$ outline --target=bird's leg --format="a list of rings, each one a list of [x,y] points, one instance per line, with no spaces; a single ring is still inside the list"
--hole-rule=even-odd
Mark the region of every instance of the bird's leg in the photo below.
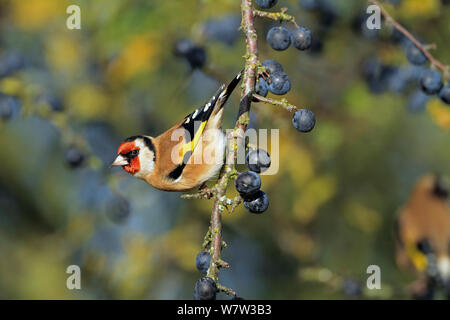
[[[206,182],[203,182],[201,186],[199,188],[199,193],[203,194],[207,199],[209,199],[213,196],[213,192],[212,191],[206,184]]]
[[[269,82],[270,78],[269,80],[269,73],[266,71],[262,72],[259,74],[266,82]]]
[[[212,190],[208,187],[207,186],[205,182],[199,187],[199,188],[197,192],[192,194],[183,194],[181,197],[184,199],[211,199],[214,195],[214,187]]]

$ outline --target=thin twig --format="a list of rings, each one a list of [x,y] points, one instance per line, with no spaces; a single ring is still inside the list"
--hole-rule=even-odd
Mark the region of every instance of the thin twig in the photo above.
[[[296,22],[294,17],[286,13],[287,12],[287,8],[281,8],[280,12],[269,12],[258,10],[255,9],[253,12],[254,16],[257,16],[271,19],[277,21],[283,21],[290,22],[295,25],[294,26],[298,28],[299,26]]]
[[[439,69],[443,72],[445,76],[448,76],[449,67],[444,64],[433,56],[428,50],[427,46],[422,45],[410,32],[393,18],[382,6],[379,1],[375,0],[367,0],[371,3],[379,7],[382,14],[388,23],[389,23],[400,32],[416,45],[428,59],[432,65]]]
[[[270,104],[277,106],[279,106],[285,109],[290,112],[296,112],[300,109],[294,105],[291,104],[284,98],[280,100],[276,100],[274,99],[268,98],[255,94],[252,96],[260,102],[262,102]]]

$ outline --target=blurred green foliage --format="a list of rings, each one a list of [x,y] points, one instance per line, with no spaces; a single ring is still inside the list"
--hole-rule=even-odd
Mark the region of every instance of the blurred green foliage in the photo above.
[[[22,114],[0,124],[0,298],[89,299],[99,298],[142,299],[191,298],[195,281],[200,277],[194,262],[209,223],[211,201],[181,200],[178,194],[157,191],[119,170],[107,168],[122,138],[136,134],[157,135],[208,99],[220,83],[227,81],[243,67],[245,43],[242,33],[232,46],[206,38],[203,26],[206,21],[224,16],[240,14],[240,3],[235,0],[150,1],[108,0],[85,1],[41,0],[1,0],[0,5],[0,59],[10,53],[20,55],[26,66],[0,79],[0,92],[19,98]],[[280,171],[276,176],[262,176],[263,187],[270,200],[270,209],[261,216],[251,215],[241,207],[232,215],[224,214],[224,238],[228,245],[222,256],[233,267],[220,273],[221,283],[234,289],[245,298],[284,299],[348,298],[342,290],[346,278],[365,284],[367,265],[378,264],[382,271],[382,291],[364,293],[364,298],[407,298],[405,287],[415,275],[398,269],[395,263],[392,227],[396,210],[404,202],[415,179],[426,172],[450,173],[450,110],[435,99],[429,101],[426,112],[414,114],[405,109],[407,97],[390,93],[372,94],[362,76],[363,63],[375,53],[383,62],[398,65],[408,64],[402,50],[388,40],[389,29],[384,27],[380,39],[368,40],[351,30],[352,21],[365,5],[363,0],[335,1],[339,20],[324,33],[316,15],[300,10],[297,0],[280,0],[277,7],[286,6],[299,22],[322,36],[323,50],[316,55],[291,49],[283,52],[274,52],[265,41],[266,30],[275,22],[257,20],[260,58],[279,60],[291,78],[292,89],[286,97],[293,104],[314,110],[318,121],[313,133],[300,134],[292,127],[289,113],[269,105],[253,104],[252,122],[257,128],[280,128]],[[442,61],[450,63],[450,6],[443,6],[439,0],[404,0],[399,7],[386,7],[415,34],[438,47],[432,52]],[[185,36],[207,49],[207,64],[203,70],[192,71],[171,53],[174,42]],[[70,170],[64,162],[66,148],[74,145],[89,155],[84,168]],[[72,264],[80,265],[82,272],[82,290],[66,290],[66,267]],[[71,3],[81,6],[82,30],[67,30],[65,8]],[[237,93],[227,105],[224,129],[233,126],[238,107]],[[61,100],[63,111],[54,111],[46,96],[54,96]],[[130,202],[130,213],[122,202]]]

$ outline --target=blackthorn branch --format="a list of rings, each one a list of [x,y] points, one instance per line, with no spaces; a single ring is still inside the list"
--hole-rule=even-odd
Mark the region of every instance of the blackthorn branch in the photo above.
[[[444,75],[444,79],[450,79],[450,66],[446,65],[434,57],[429,51],[429,49],[437,47],[434,44],[430,45],[424,45],[415,37],[404,27],[393,18],[382,6],[379,1],[375,0],[368,0],[368,2],[378,6],[381,13],[386,20],[387,23],[389,23],[396,29],[416,45],[416,46],[427,58],[430,61],[431,65],[441,70]]]
[[[264,17],[282,22],[284,21],[292,23],[295,27],[299,28],[294,18],[286,13],[287,9],[283,7],[280,12],[266,12],[254,9],[252,0],[241,0],[241,25],[246,41],[245,67],[243,71],[243,80],[241,88],[241,96],[239,109],[234,130],[227,137],[228,152],[225,164],[219,176],[218,182],[210,189],[204,187],[194,194],[182,195],[186,199],[208,199],[215,197],[211,215],[210,225],[204,239],[202,248],[211,255],[210,263],[206,276],[214,280],[217,290],[236,297],[235,291],[220,284],[218,278],[219,268],[228,268],[229,264],[221,259],[221,250],[226,246],[222,239],[222,225],[221,216],[225,209],[231,214],[243,202],[251,212],[260,213],[266,210],[268,206],[268,199],[264,192],[258,191],[253,200],[242,194],[232,199],[226,197],[227,187],[238,175],[235,165],[238,147],[244,143],[244,133],[249,122],[249,113],[252,101],[269,103],[276,106],[280,106],[291,112],[299,111],[298,108],[288,103],[286,99],[276,100],[263,97],[254,93],[258,77],[264,77],[270,75],[270,69],[261,64],[258,57],[257,35],[254,24],[254,17]],[[280,90],[279,94],[283,94],[290,89],[290,82],[287,90]],[[289,80],[286,74],[286,81],[283,82],[284,87]],[[283,74],[281,66],[279,72]]]

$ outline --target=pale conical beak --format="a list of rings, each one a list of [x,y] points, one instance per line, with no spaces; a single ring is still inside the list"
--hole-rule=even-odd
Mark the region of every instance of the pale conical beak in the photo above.
[[[119,155],[114,161],[111,165],[111,167],[114,166],[122,166],[129,165],[128,159],[121,155]]]

